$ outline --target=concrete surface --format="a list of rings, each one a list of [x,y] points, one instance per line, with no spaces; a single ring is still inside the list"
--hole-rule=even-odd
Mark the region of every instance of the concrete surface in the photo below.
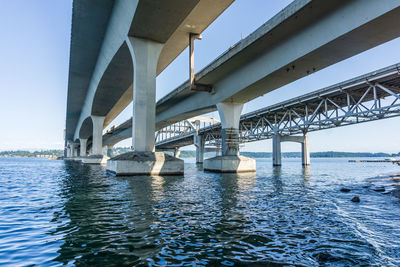
[[[129,152],[110,159],[107,163],[107,171],[108,171],[118,176],[153,175],[184,175],[184,161],[182,160],[166,154],[162,152]]]
[[[218,156],[213,158],[205,159],[203,165],[204,170],[207,171],[223,173],[233,173],[252,172],[256,172],[256,162],[254,159],[238,155],[239,156]]]
[[[109,158],[109,157],[102,155],[89,155],[91,156],[81,157],[80,159],[83,164],[103,165],[106,165],[107,161]]]

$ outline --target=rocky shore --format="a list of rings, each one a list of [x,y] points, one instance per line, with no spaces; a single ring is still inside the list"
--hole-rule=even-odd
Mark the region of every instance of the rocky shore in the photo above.
[[[381,176],[370,178],[368,178],[368,184],[364,185],[363,188],[376,192],[378,192],[384,194],[389,194],[395,197],[400,199],[400,173],[398,174],[394,174],[386,176]],[[353,191],[353,188],[343,187],[341,189],[340,187],[340,192],[345,193],[350,193],[350,195]],[[361,200],[359,196],[355,195],[351,198],[352,203],[353,202],[360,202]]]
[[[368,179],[370,183],[375,185],[374,190],[374,191],[379,192],[383,192],[386,194],[390,194],[398,198],[400,198],[400,173],[396,174],[394,174],[387,176],[380,176]]]

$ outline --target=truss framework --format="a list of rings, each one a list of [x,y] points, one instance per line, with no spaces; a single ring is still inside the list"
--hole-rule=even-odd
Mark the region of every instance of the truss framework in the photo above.
[[[400,112],[400,65],[398,64],[381,70],[320,90],[241,116],[239,130],[241,143],[269,139],[276,134],[287,136],[299,134],[366,122],[399,116]],[[197,134],[204,135],[206,144],[221,147],[221,123],[213,124],[195,125],[187,121],[183,121],[161,129],[156,135],[157,146],[167,145],[172,142],[179,145],[179,141]]]

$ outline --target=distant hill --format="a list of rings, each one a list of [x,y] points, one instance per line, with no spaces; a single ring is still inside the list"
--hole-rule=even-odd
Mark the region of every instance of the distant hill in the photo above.
[[[30,152],[32,151],[22,150],[18,150],[14,151],[1,151],[0,153],[0,157],[58,157],[63,156],[64,152],[63,150],[45,150]]]

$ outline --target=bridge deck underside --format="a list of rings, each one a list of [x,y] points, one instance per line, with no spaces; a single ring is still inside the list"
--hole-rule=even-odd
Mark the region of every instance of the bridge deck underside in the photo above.
[[[353,79],[330,87],[326,88],[274,105],[241,116],[240,125],[240,142],[244,143],[272,138],[273,134],[288,135],[301,134],[309,132],[392,117],[400,115],[400,63]],[[196,131],[173,131],[179,124],[178,122],[174,127],[170,126],[161,130],[160,134],[168,128],[168,132],[164,137],[158,138],[156,148],[164,148],[179,147],[193,144],[193,136]],[[217,123],[197,130],[199,134],[205,136],[206,144],[213,144],[218,145],[220,137],[221,125]]]

